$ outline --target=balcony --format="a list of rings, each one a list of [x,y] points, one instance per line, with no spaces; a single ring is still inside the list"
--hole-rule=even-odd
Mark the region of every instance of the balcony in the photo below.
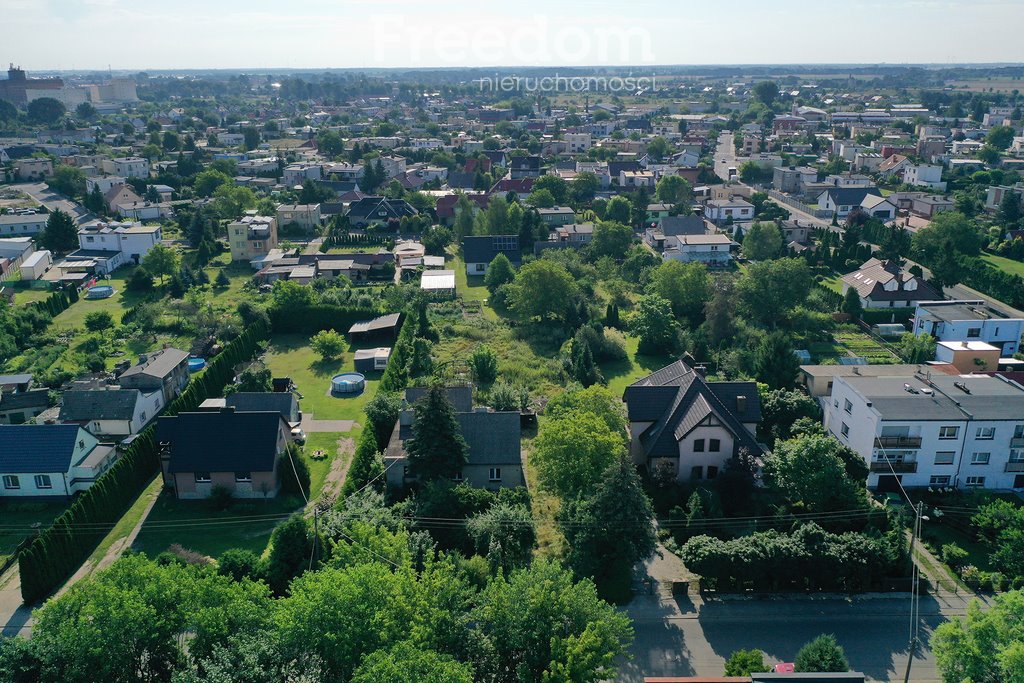
[[[1009,473],[1024,473],[1024,461],[1010,461],[1005,465],[1004,472]]]
[[[1010,448],[1019,448],[1024,447],[1024,437],[1013,437],[1010,442]]]
[[[909,473],[917,473],[917,461],[903,462],[897,462],[875,461],[870,464],[870,471],[880,473],[890,473],[894,472],[898,474]]]
[[[875,448],[892,448],[897,449],[916,448],[920,448],[922,443],[922,438],[918,436],[914,437],[910,436],[880,436],[875,438]]]

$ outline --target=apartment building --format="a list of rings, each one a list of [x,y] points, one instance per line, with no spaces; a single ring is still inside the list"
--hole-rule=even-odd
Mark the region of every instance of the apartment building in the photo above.
[[[277,221],[275,217],[257,215],[255,211],[250,211],[240,219],[228,224],[228,235],[232,261],[250,261],[266,255],[278,246],[277,227]]]
[[[868,487],[886,492],[904,487],[939,487],[1003,489],[1024,488],[1024,387],[1001,376],[936,374],[923,369],[905,377],[838,376],[834,378],[830,399],[825,406],[824,422],[826,430],[862,456],[869,465]]]

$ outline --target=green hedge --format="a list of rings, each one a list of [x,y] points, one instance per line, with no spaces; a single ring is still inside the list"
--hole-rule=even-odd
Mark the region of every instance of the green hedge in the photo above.
[[[160,468],[157,445],[154,440],[155,425],[151,425],[144,430],[115,464],[88,489],[75,499],[69,507],[18,556],[22,596],[26,603],[32,603],[45,597],[61,585],[88,557],[112,527],[123,515]],[[220,394],[226,384],[232,380],[236,365],[253,357],[262,342],[269,338],[270,330],[264,323],[251,326],[211,361],[203,373],[192,380],[181,395],[169,404],[162,415],[171,415],[196,409],[203,400]]]
[[[268,310],[274,333],[299,333],[314,334],[322,330],[331,329],[343,334],[347,333],[352,324],[379,316],[381,312],[375,308],[355,307],[328,305],[310,305],[312,306],[273,307]]]

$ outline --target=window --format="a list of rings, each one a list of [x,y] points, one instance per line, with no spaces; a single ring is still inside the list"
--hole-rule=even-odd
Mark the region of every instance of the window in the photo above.
[[[973,452],[971,459],[971,464],[976,465],[985,465],[989,464],[990,460],[990,452]]]
[[[1024,424],[1020,424],[1015,426],[1013,438],[1018,439],[1024,438]]]
[[[20,481],[18,476],[14,475],[3,475],[3,485],[5,489],[20,489]]]
[[[949,485],[950,481],[950,475],[934,475],[930,477],[929,484],[931,486],[945,486]]]
[[[245,471],[235,472],[234,477],[236,482],[252,482],[251,472]]]
[[[691,468],[691,480],[699,480],[703,479],[703,466],[696,466]]]
[[[980,487],[984,486],[985,482],[985,476],[967,476],[965,484],[968,487]]]
[[[207,483],[211,482],[211,477],[210,472],[194,472],[194,478],[196,483]]]
[[[847,399],[844,399],[844,411],[849,414],[853,413],[852,412],[852,408],[853,406],[851,401]]]
[[[958,438],[958,433],[959,427],[955,426],[942,426],[939,430],[939,439],[944,440],[952,440]]]
[[[45,475],[35,475],[34,480],[35,485],[37,489],[51,489],[52,487],[51,476],[43,474]]]
[[[951,451],[941,451],[936,453],[934,463],[936,465],[952,465],[954,461],[955,452]]]
[[[719,467],[713,466],[709,466],[707,472],[707,477],[709,480],[717,477]]]
[[[459,470],[452,476],[452,480],[458,482],[462,481],[463,479],[463,474],[461,470]]]
[[[488,477],[489,481],[494,482],[500,482],[502,477],[501,476],[501,468],[489,468],[489,472]]]
[[[1010,449],[1009,462],[1015,463],[1019,463],[1024,462],[1024,449]]]
[[[147,419],[147,415],[145,411],[144,411],[140,413],[140,417],[143,422],[145,422]]]
[[[708,450],[711,452],[720,452],[721,448],[721,443],[719,439],[709,439],[709,446]]]
[[[981,334],[981,328],[971,328],[967,330],[967,338],[979,338]]]
[[[693,450],[696,454],[696,452],[705,452],[705,439],[696,439],[693,443]]]
[[[976,439],[981,440],[990,440],[994,439],[995,431],[995,427],[979,427],[976,431]]]
[[[847,437],[849,432],[849,426],[844,421],[841,425],[841,435],[845,437]]]
[[[486,269],[486,264],[481,263],[477,263],[476,265],[475,263],[475,268],[476,272],[484,272]]]

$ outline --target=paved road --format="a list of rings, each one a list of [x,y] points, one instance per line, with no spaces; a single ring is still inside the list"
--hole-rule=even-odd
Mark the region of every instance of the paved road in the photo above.
[[[716,174],[725,181],[729,180],[728,168],[736,166],[736,161],[734,143],[734,134],[725,130],[720,134],[714,157],[714,169]]]
[[[823,633],[834,633],[854,669],[864,672],[870,681],[902,681],[907,661],[910,619],[908,596],[863,596],[849,600],[842,597],[784,597],[768,600],[742,599],[704,601],[698,596],[683,596],[678,600],[664,594],[638,597],[624,609],[634,621],[635,641],[631,651],[633,659],[620,667],[619,681],[640,683],[644,676],[722,676],[725,661],[734,650],[756,648],[766,653],[766,663],[792,662],[801,645]],[[938,598],[926,597],[921,600],[920,632],[923,643],[912,665],[911,680],[920,683],[939,683],[941,679],[926,641],[936,626],[949,618],[964,614],[967,601],[957,596]]]
[[[82,205],[67,199],[62,195],[52,191],[45,183],[26,183],[13,186],[17,189],[22,190],[44,205],[51,211],[59,209],[71,215],[79,225],[98,218]]]

